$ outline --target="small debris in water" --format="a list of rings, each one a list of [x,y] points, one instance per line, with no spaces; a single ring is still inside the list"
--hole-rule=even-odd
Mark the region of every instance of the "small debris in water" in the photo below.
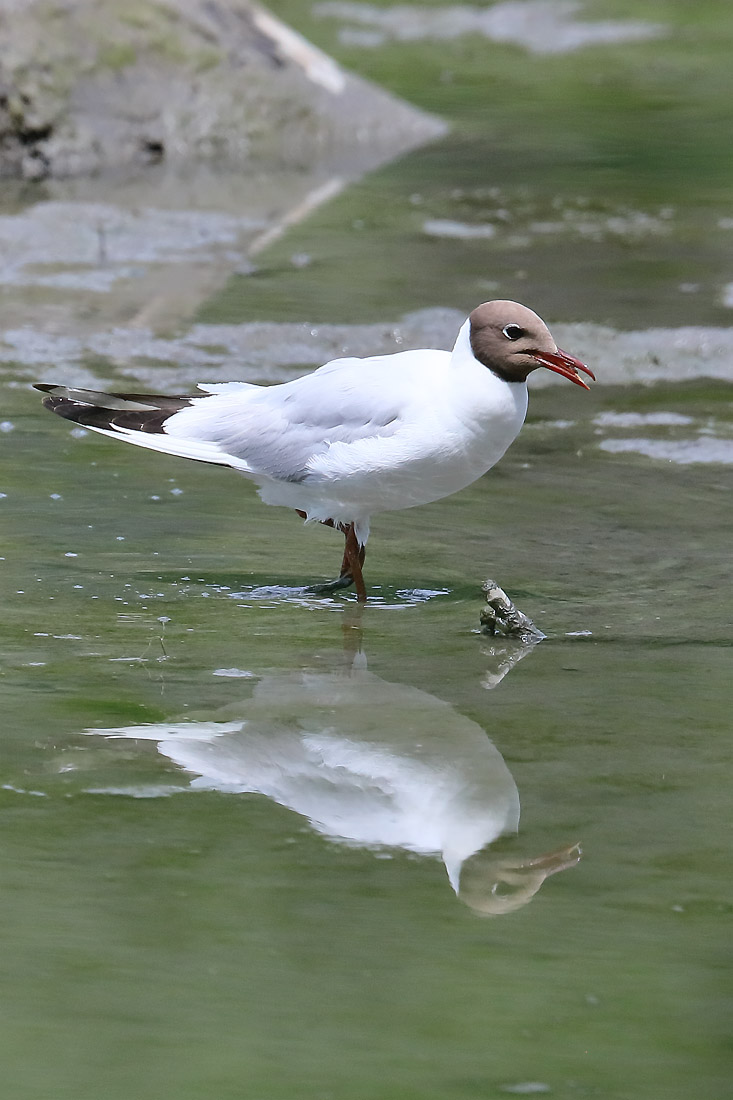
[[[2,785],[2,789],[13,792],[14,793],[30,795],[38,797],[46,797],[45,792],[29,789],[21,788],[7,783]]]
[[[91,795],[107,795],[133,798],[138,799],[152,799],[169,796],[175,794],[185,792],[189,788],[173,785],[161,785],[156,785],[121,787],[93,788],[86,788],[85,793]]]
[[[493,636],[497,633],[516,638],[526,644],[535,643],[545,637],[544,633],[525,615],[518,609],[495,581],[487,579],[481,587],[486,596],[487,606],[480,614],[480,622],[483,631]]]
[[[518,1082],[520,1083],[509,1085],[505,1085],[501,1087],[502,1091],[515,1094],[526,1095],[548,1093],[551,1091],[550,1086],[542,1082]]]
[[[638,453],[652,459],[670,462],[679,465],[706,464],[733,465],[733,440],[699,436],[694,439],[673,441],[644,438],[616,439],[605,439],[599,445],[599,449],[609,453]]]
[[[436,219],[424,221],[423,232],[430,236],[460,239],[490,239],[496,235],[496,228],[491,224],[478,224],[472,225],[451,220]]]
[[[647,413],[623,412],[606,411],[599,414],[593,419],[592,423],[601,427],[631,428],[643,426],[686,426],[694,423],[694,419],[687,415],[664,411]]]

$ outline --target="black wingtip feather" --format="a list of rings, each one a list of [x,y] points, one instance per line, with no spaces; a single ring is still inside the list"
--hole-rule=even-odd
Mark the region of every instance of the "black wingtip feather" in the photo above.
[[[149,433],[163,433],[165,423],[174,413],[191,404],[191,397],[124,393],[107,393],[83,390],[75,391],[51,384],[35,384],[35,388],[47,395],[43,400],[44,407],[67,420],[92,428],[100,428],[108,430],[127,429]],[[121,406],[126,401],[139,407],[128,410]],[[76,398],[71,395],[75,392],[85,395]],[[140,410],[140,404],[148,406]],[[106,408],[106,402],[113,406]]]

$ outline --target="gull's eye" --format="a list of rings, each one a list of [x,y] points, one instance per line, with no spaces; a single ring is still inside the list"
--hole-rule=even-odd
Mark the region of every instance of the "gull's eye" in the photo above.
[[[526,334],[524,331],[518,324],[507,324],[502,330],[503,334],[511,341],[516,341]]]

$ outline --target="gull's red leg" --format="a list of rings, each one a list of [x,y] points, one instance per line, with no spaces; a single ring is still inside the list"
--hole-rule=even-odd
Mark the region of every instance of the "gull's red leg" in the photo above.
[[[348,570],[353,579],[357,594],[358,601],[362,603],[366,602],[367,596],[362,571],[362,567],[365,556],[365,548],[360,546],[355,531],[355,527],[352,522],[347,529],[346,536],[344,559],[348,562]]]
[[[361,579],[361,567],[364,560],[364,548],[359,548],[354,531],[354,525],[345,526],[344,524],[335,522],[330,518],[319,522],[338,530],[345,536],[345,547],[339,577],[330,582],[308,586],[308,591],[314,594],[330,594],[341,589],[347,588],[355,583],[355,576],[352,566],[352,561],[356,560],[356,570]],[[359,594],[360,590],[357,583],[357,595],[360,602],[364,602],[367,598],[362,579],[361,587],[364,591],[363,597]],[[304,520],[308,517],[304,511],[296,508],[296,513]],[[349,540],[350,532],[353,542],[354,550]]]
[[[340,571],[339,579],[347,576],[351,576],[350,561],[347,547],[348,535],[348,528],[342,528],[342,532],[345,537],[345,544]]]

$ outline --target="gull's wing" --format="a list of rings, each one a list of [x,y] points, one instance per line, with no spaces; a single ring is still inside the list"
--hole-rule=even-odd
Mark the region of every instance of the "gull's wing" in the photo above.
[[[311,463],[335,445],[348,445],[369,439],[390,438],[400,432],[410,420],[411,412],[424,401],[425,375],[437,366],[444,367],[450,356],[446,352],[424,351],[361,359],[338,359],[310,374],[280,385],[247,390],[222,387],[209,397],[194,400],[170,418],[165,425],[166,436],[173,441],[188,440],[215,446],[237,469],[279,480],[300,481],[307,477]]]
[[[339,451],[367,440],[391,439],[409,426],[415,412],[429,400],[430,377],[444,370],[451,354],[438,351],[413,351],[363,359],[339,359],[290,382],[269,387],[237,382],[199,386],[206,394],[174,397],[141,394],[109,393],[46,385],[37,386],[47,394],[43,404],[59,415],[98,432],[162,452],[234,468],[250,476],[297,482],[306,479],[312,466],[335,446]]]

